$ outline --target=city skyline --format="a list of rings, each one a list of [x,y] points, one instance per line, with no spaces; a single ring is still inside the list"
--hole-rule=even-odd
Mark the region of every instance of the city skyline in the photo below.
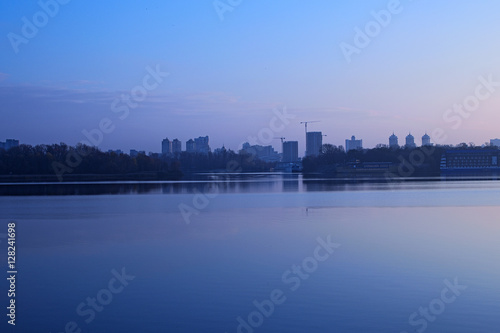
[[[274,144],[251,144],[247,141],[243,142],[237,149],[230,149],[227,144],[217,147],[210,146],[209,141],[210,136],[198,137],[192,137],[185,141],[175,138],[171,140],[167,137],[159,142],[160,146],[159,150],[151,150],[149,151],[132,147],[125,149],[110,148],[105,150],[98,146],[95,146],[104,152],[109,151],[127,153],[127,152],[142,153],[150,153],[169,154],[179,152],[195,152],[202,153],[213,152],[219,149],[224,148],[236,152],[247,149],[254,146],[266,147],[270,147],[278,153],[283,154],[284,147],[282,143],[294,144],[297,156],[301,158],[307,156],[307,150],[302,153],[298,150],[300,140],[287,140],[283,137],[273,139],[283,139],[277,150]],[[462,141],[456,143],[444,144],[437,142],[433,142],[431,137],[425,132],[420,138],[418,135],[416,141],[410,130],[404,137],[404,141],[399,144],[399,138],[394,132],[386,138],[386,142],[381,142],[373,146],[367,147],[362,144],[363,139],[356,138],[354,135],[349,138],[344,140],[344,144],[338,144],[327,141],[321,144],[330,144],[334,146],[341,147],[346,151],[356,149],[371,149],[379,147],[383,147],[392,148],[396,147],[403,148],[415,148],[428,145],[451,146],[457,146],[464,143],[468,145],[472,144],[476,146],[496,146],[500,147],[500,139],[496,138],[487,139],[483,144],[476,145],[475,143]],[[21,142],[17,139],[7,139],[6,142],[0,142],[0,147],[7,150],[21,144],[31,144]],[[306,132],[309,134],[315,134],[321,142],[323,135],[319,132]],[[44,145],[58,144],[55,142],[51,143],[39,143],[30,145],[46,144]],[[302,141],[307,142],[307,137]],[[316,142],[312,146],[317,147]],[[198,141],[198,149],[196,144]]]
[[[494,1],[475,3],[439,3],[400,1],[374,1],[359,3],[319,1],[313,5],[303,2],[244,3],[221,15],[210,3],[193,6],[187,3],[159,3],[155,1],[91,3],[40,1],[1,4],[0,99],[3,120],[0,129],[5,137],[15,137],[28,144],[65,142],[72,145],[86,139],[82,132],[97,129],[104,118],[110,120],[113,130],[105,134],[98,147],[104,151],[110,149],[158,151],[157,143],[167,135],[174,138],[202,133],[211,137],[213,147],[225,146],[233,150],[268,126],[273,116],[273,110],[285,107],[296,119],[275,135],[299,141],[299,155],[306,150],[301,121],[322,120],[308,128],[327,135],[326,141],[339,143],[357,133],[368,148],[384,142],[378,134],[384,131],[427,133],[432,137],[433,130],[441,129],[446,137],[442,143],[476,142],[477,146],[498,135],[500,96],[500,73],[496,65],[500,52],[500,47],[491,43],[500,26],[495,14],[500,8],[500,4]],[[460,24],[465,11],[471,24]],[[279,148],[280,142],[260,143]],[[139,139],[131,133],[143,133]],[[309,24],[300,24],[302,17]]]
[[[204,1],[126,0],[86,1],[62,0],[0,1],[0,209],[3,213],[0,240],[5,258],[4,320],[0,332],[308,332],[494,332],[498,331],[499,253],[500,175],[500,86],[499,1],[351,0],[208,0]]]

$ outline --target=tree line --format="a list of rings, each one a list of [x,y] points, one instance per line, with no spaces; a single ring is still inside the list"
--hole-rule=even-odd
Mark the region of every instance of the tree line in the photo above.
[[[351,150],[346,152],[342,146],[336,146],[329,144],[324,144],[321,148],[319,155],[306,157],[302,160],[304,173],[327,173],[334,174],[337,167],[342,166],[372,162],[388,162],[397,165],[410,166],[415,169],[413,175],[416,176],[440,176],[440,168],[441,158],[447,150],[470,149],[476,150],[489,149],[499,149],[495,146],[488,146],[480,147],[473,144],[461,143],[455,146],[449,145],[443,145],[419,147],[415,148],[400,147],[392,148],[380,145],[375,148],[371,149]]]
[[[148,174],[152,177],[160,179],[179,179],[201,172],[265,172],[273,168],[275,164],[264,162],[253,155],[243,151],[237,153],[231,150],[222,149],[216,152],[202,153],[193,153],[181,152],[174,155],[150,154],[139,154],[133,157],[122,153],[104,152],[97,148],[80,144],[74,147],[62,143],[49,145],[21,145],[8,150],[0,149],[0,175],[55,175],[62,172],[68,175],[133,175]],[[455,149],[499,149],[495,147],[479,147],[462,143],[455,146],[440,146],[409,148],[392,148],[381,146],[371,149],[345,151],[343,147],[326,144],[322,146],[319,155],[306,157],[302,161],[304,173],[315,173],[334,174],[337,167],[369,162],[389,162],[396,165],[408,161],[415,160],[415,156],[420,156],[416,168],[415,176],[422,175],[439,175],[440,159],[446,150]]]
[[[132,157],[126,154],[118,154],[114,152],[103,152],[98,148],[79,144],[73,148],[64,143],[48,145],[38,145],[34,146],[23,144],[8,150],[0,149],[0,175],[51,175],[64,173],[66,175],[118,175],[156,173],[161,179],[179,179],[190,173],[206,171],[239,171],[243,172],[260,171],[268,171],[272,165],[259,160],[253,156],[243,153],[236,153],[230,150],[223,150],[217,153],[211,152],[207,154],[182,152],[175,155],[167,156],[160,154],[152,153],[148,155],[142,154]]]

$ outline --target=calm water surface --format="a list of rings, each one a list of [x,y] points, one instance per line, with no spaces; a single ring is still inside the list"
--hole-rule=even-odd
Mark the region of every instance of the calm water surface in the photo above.
[[[212,178],[208,182],[101,184],[80,187],[80,195],[53,195],[60,191],[49,185],[16,187],[14,195],[0,197],[1,225],[1,262],[6,263],[6,223],[12,219],[17,222],[17,309],[15,329],[7,325],[5,313],[0,328],[4,332],[185,332],[498,332],[500,325],[500,181],[446,182],[419,182],[394,184],[338,183],[326,180],[304,180],[297,176],[259,176],[229,180]],[[0,283],[3,308],[7,305],[7,282]],[[19,191],[29,192],[30,187],[37,193],[43,187],[47,195],[21,196]]]

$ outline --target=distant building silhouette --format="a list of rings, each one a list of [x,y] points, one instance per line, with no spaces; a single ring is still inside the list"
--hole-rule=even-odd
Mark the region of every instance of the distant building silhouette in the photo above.
[[[224,145],[220,148],[216,148],[214,151],[214,154],[223,154],[227,152],[227,150]]]
[[[412,136],[410,132],[406,137],[406,142],[405,146],[408,148],[416,148],[416,143],[415,145],[413,134]]]
[[[306,156],[315,156],[319,155],[322,145],[322,132],[307,132],[306,135]]]
[[[345,140],[346,152],[353,150],[362,149],[362,140],[356,140],[355,136],[353,135],[350,140],[348,139]]]
[[[182,149],[182,144],[180,140],[176,139],[175,138],[172,142],[172,153],[181,153]]]
[[[271,145],[266,146],[256,145],[251,145],[247,142],[243,144],[242,149],[241,151],[248,154],[255,156],[259,159],[266,162],[277,162],[281,159],[280,158],[279,154],[274,149]]]
[[[130,152],[130,156],[133,157],[137,157],[139,155],[144,155],[146,154],[145,151],[138,151],[134,149],[131,149]]]
[[[286,141],[284,142],[283,143],[283,149],[282,162],[297,162],[298,160],[298,141]]]
[[[490,146],[495,146],[500,147],[500,139],[496,138],[497,139],[490,139]]]
[[[167,155],[168,155],[172,154],[173,150],[172,149],[172,140],[171,142],[168,138],[164,138],[166,139],[162,140],[162,154]]]
[[[3,149],[8,150],[14,147],[18,147],[19,145],[19,140],[11,139],[7,139],[6,142],[0,142],[0,149]]]
[[[203,137],[199,137],[194,139],[195,145],[195,152],[207,154],[212,150],[210,150],[209,141],[209,137],[207,136]]]
[[[186,143],[186,152],[191,153],[197,152],[196,151],[196,145],[194,140],[193,139],[189,139]]]
[[[441,159],[440,170],[452,170],[456,171],[473,170],[499,169],[499,154],[498,150],[488,149],[477,150],[471,149],[461,149],[457,150],[447,150]]]
[[[118,155],[123,154],[123,151],[119,149],[117,150],[110,150],[112,149],[108,150],[108,153],[114,153]]]
[[[422,137],[422,146],[430,146],[431,144],[430,140],[430,136],[425,133]]]
[[[398,142],[398,138],[394,133],[393,131],[393,133],[389,138],[389,147],[392,148],[398,148],[399,146]]]

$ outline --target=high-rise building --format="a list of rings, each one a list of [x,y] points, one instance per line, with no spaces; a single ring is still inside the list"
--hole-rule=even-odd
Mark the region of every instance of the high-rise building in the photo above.
[[[389,147],[394,148],[398,148],[399,146],[398,142],[398,138],[394,133],[393,131],[393,133],[389,138]]]
[[[500,147],[500,139],[496,138],[497,139],[490,139],[490,146],[495,146]]]
[[[180,153],[182,150],[182,144],[180,140],[176,139],[175,138],[172,142],[172,153]]]
[[[196,144],[194,140],[193,139],[189,139],[186,143],[186,152],[192,153],[196,152]]]
[[[195,151],[201,153],[208,154],[211,150],[209,144],[209,137],[207,136],[203,137],[199,137],[194,139],[195,145]]]
[[[168,138],[164,138],[166,139],[162,140],[162,154],[166,155],[171,154],[172,154],[172,140],[171,142]]]
[[[430,140],[430,136],[425,133],[422,137],[422,146],[430,146],[431,144]]]
[[[282,162],[297,162],[298,160],[298,141],[286,141],[284,142],[283,143],[283,151]]]
[[[345,147],[346,152],[353,150],[362,149],[362,140],[356,140],[355,136],[353,135],[350,140],[348,139],[345,140],[345,141],[346,149]]]
[[[416,148],[416,143],[415,145],[413,134],[412,136],[410,132],[406,137],[406,145],[404,145],[408,148]]]
[[[322,145],[322,132],[307,132],[306,135],[306,156],[316,156],[320,153]]]
[[[271,145],[266,146],[256,145],[251,145],[247,142],[243,144],[242,149],[241,151],[248,154],[252,155],[263,161],[268,162],[277,162],[281,159],[279,155],[274,149]]]
[[[7,139],[6,142],[0,142],[0,148],[7,150],[8,150],[14,147],[18,147],[19,145],[19,140],[11,139]]]

